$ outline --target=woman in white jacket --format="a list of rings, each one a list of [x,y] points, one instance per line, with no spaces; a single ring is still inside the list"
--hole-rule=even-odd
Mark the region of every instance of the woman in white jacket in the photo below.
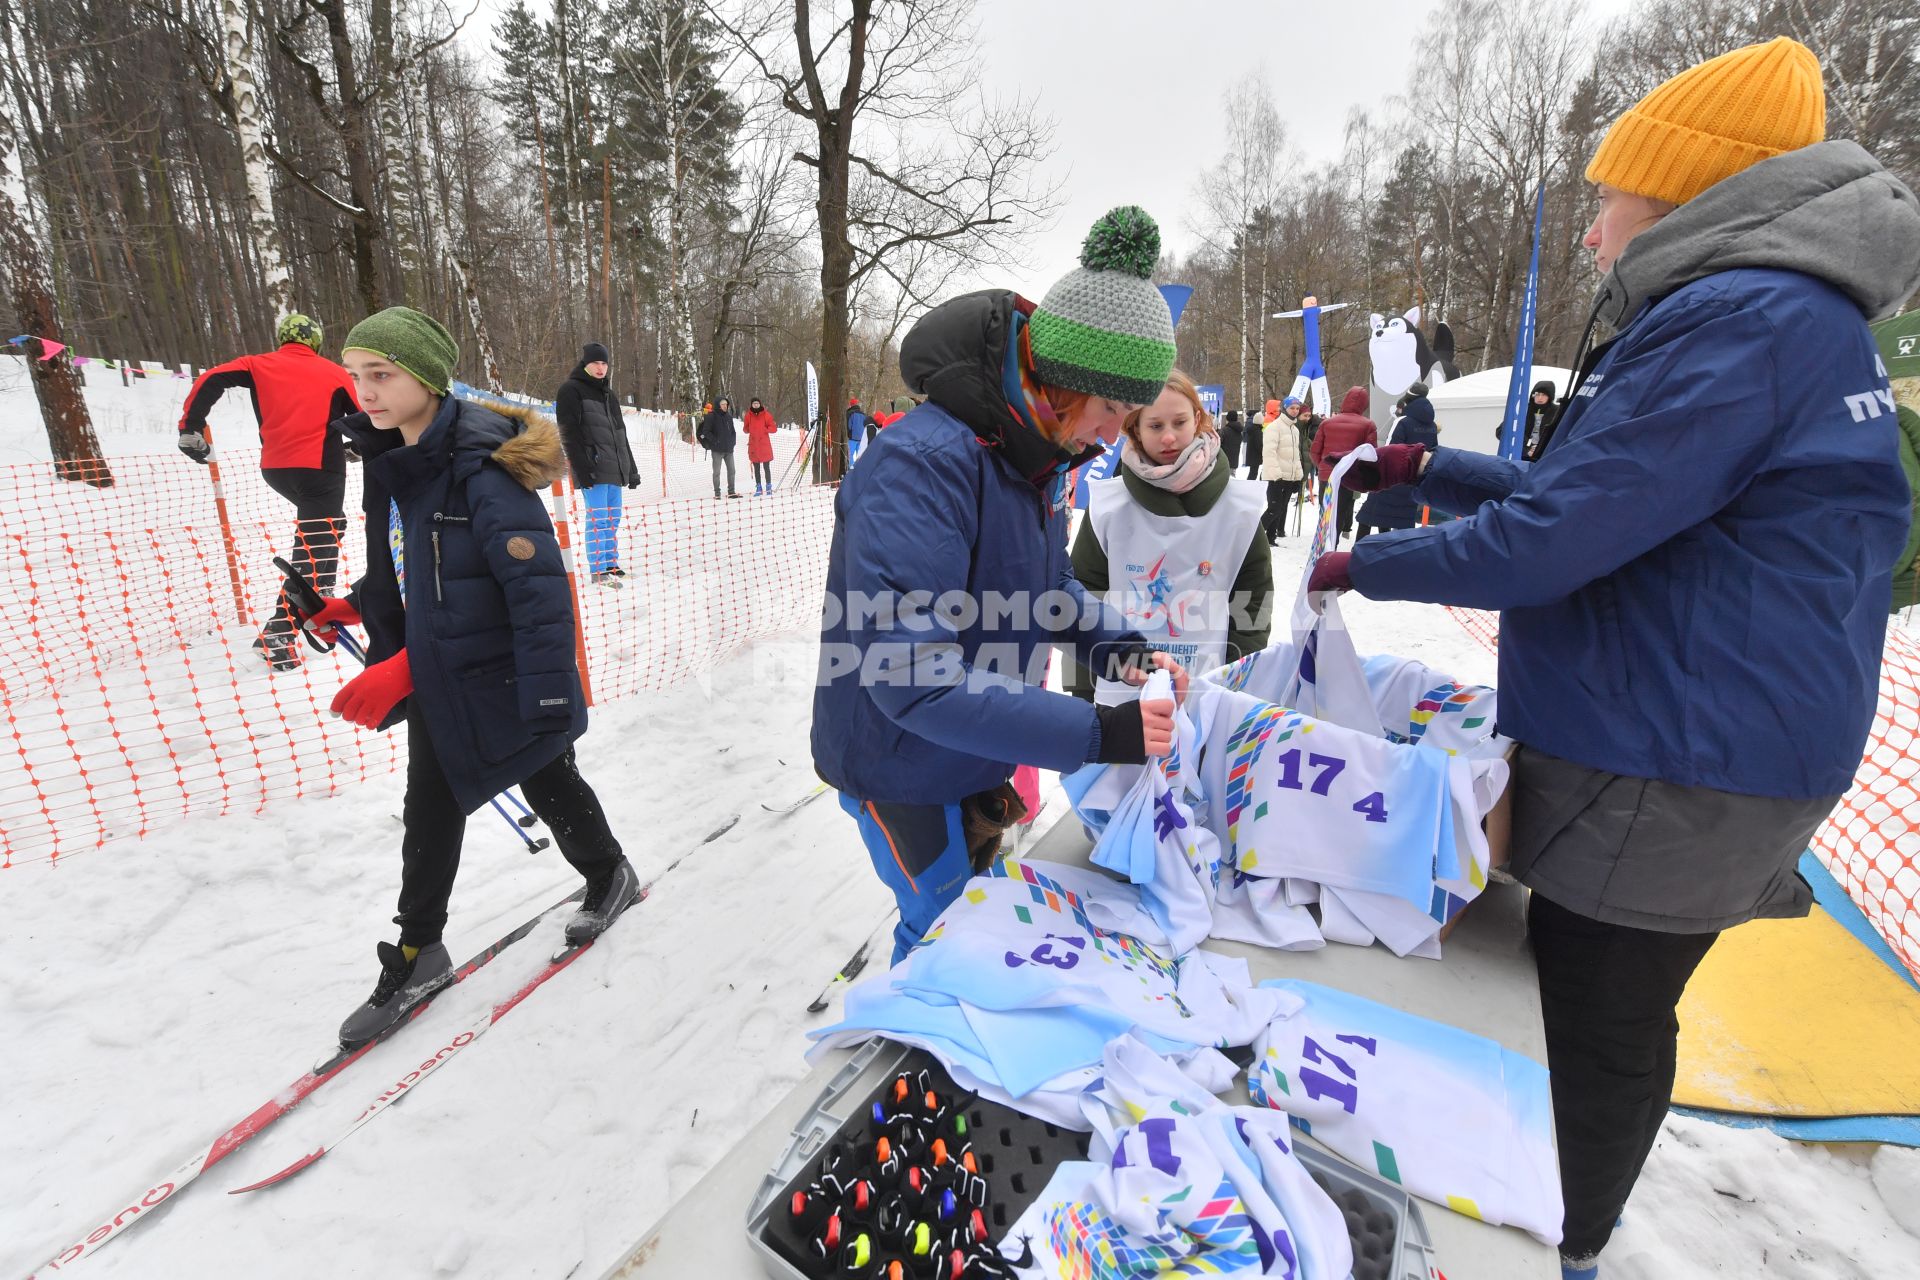
[[[1262,431],[1262,474],[1267,480],[1267,508],[1262,521],[1270,545],[1277,545],[1280,538],[1286,536],[1290,510],[1304,477],[1297,422],[1285,411],[1280,401],[1270,399],[1265,405],[1265,424]],[[1300,401],[1289,397],[1285,405],[1297,413]]]

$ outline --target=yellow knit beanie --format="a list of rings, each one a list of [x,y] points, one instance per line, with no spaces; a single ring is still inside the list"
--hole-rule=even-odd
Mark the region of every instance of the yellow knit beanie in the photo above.
[[[1587,168],[1586,179],[1630,193],[1683,204],[1715,184],[1763,160],[1822,141],[1825,136],[1825,96],[1820,66],[1813,52],[1795,40],[1781,36],[1769,42],[1737,49],[1685,70],[1653,90],[1612,125]]]

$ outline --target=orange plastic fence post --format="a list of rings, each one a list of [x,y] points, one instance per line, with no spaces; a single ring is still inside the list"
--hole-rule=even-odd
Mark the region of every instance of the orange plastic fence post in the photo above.
[[[594,705],[589,674],[583,615],[575,562],[571,545],[569,521],[564,480],[556,480],[551,487],[552,517],[573,604],[575,631],[576,660],[584,698],[589,707]]]
[[[247,625],[250,620],[239,565],[239,553],[233,534],[217,456],[209,454],[208,469],[213,489],[218,520],[222,533],[229,575],[235,602],[237,619],[242,626]],[[210,425],[201,428],[211,451],[214,443]]]

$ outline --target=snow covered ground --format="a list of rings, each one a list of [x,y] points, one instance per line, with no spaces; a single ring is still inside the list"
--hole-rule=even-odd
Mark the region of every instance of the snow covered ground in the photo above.
[[[700,679],[603,703],[579,752],[643,878],[697,847],[610,935],[394,1109],[290,1184],[238,1199],[221,1193],[272,1172],[338,1129],[415,1062],[425,1041],[467,1023],[536,970],[558,938],[559,919],[439,1000],[415,1026],[377,1050],[87,1265],[100,1276],[592,1277],[615,1259],[803,1074],[808,1001],[887,915],[889,901],[831,796],[783,818],[767,812],[807,793],[812,637],[799,632],[760,641]],[[276,802],[260,815],[190,819],[143,838],[0,873],[0,1044],[7,1048],[0,1112],[0,1276],[25,1274],[299,1075],[328,1049],[337,1024],[374,983],[374,942],[393,936],[401,780],[388,774],[333,798]],[[1920,1152],[1797,1146],[1766,1133],[1674,1118],[1654,1154],[1602,1273],[1631,1280],[1753,1275],[1874,1280],[1920,1275]],[[530,858],[495,817],[473,818],[447,942],[464,957],[573,886],[572,874],[552,851]],[[1467,678],[1491,680],[1493,659],[1444,609],[1353,600],[1343,607],[1362,649],[1408,654]],[[0,451],[32,448],[21,401],[0,389]],[[1290,590],[1305,550],[1297,537],[1276,553],[1276,578]],[[137,444],[145,434],[132,419],[109,439]],[[739,825],[707,846],[699,840],[736,813]]]

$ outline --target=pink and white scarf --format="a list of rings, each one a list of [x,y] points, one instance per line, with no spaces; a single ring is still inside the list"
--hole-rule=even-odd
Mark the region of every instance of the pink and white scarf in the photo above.
[[[1218,434],[1204,432],[1197,435],[1175,461],[1162,465],[1151,464],[1140,455],[1131,437],[1126,438],[1122,446],[1121,463],[1132,473],[1148,483],[1175,494],[1186,493],[1200,483],[1212,470],[1219,454],[1220,440]]]

